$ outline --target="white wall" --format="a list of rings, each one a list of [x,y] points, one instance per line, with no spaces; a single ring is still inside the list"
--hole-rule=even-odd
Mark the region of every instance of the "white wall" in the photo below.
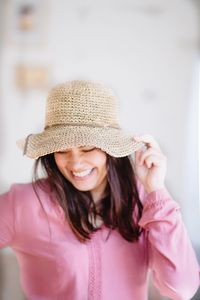
[[[197,132],[198,84],[199,69],[197,68],[199,59],[198,47],[199,31],[199,17],[197,8],[192,0],[148,0],[104,0],[68,1],[64,0],[56,1],[43,1],[45,26],[44,40],[39,46],[14,43],[8,29],[15,0],[4,1],[5,16],[4,37],[0,52],[0,61],[1,65],[0,74],[0,122],[1,126],[0,175],[0,192],[7,190],[12,182],[22,182],[31,180],[31,173],[32,161],[22,156],[15,144],[16,140],[28,134],[42,130],[43,126],[45,101],[48,89],[42,91],[22,92],[17,89],[14,78],[14,67],[19,61],[36,63],[41,62],[49,67],[51,79],[49,87],[59,82],[77,78],[101,80],[113,87],[120,99],[121,111],[121,120],[124,128],[134,133],[150,133],[157,139],[168,158],[168,167],[166,184],[174,198],[180,203],[184,220],[196,249],[200,248],[200,243],[196,228],[200,228],[198,197],[198,157]]]

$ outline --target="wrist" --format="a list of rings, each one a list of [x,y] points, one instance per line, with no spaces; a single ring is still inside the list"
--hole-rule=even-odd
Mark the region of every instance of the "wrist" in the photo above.
[[[164,185],[160,186],[150,187],[145,189],[147,193],[148,194],[152,192],[154,192],[158,190],[164,189],[166,187]]]

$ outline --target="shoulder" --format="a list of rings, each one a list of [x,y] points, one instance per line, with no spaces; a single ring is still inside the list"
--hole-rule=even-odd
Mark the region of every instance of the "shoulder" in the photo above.
[[[44,179],[39,186],[37,183],[28,182],[30,183],[15,183],[11,185],[9,191],[5,193],[2,197],[4,196],[5,197],[11,199],[15,202],[18,203],[20,200],[20,203],[27,200],[28,199],[33,199],[37,197],[37,194],[43,197],[47,196],[48,192],[47,194],[48,189],[47,188],[48,186],[46,181]]]
[[[19,194],[22,194],[31,193],[33,189],[33,185],[30,181],[29,183],[15,183],[11,185],[9,192],[12,193],[17,194],[15,195]]]
[[[0,195],[0,199],[8,199],[12,198],[16,196],[19,196],[24,194],[31,193],[32,189],[32,183],[14,183],[13,182],[7,191]]]

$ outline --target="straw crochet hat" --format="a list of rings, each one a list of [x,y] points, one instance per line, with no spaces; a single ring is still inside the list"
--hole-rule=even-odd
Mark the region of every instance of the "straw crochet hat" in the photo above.
[[[17,145],[23,150],[24,155],[35,159],[42,156],[55,152],[78,146],[94,146],[101,149],[113,157],[121,157],[129,155],[141,148],[144,144],[141,142],[136,142],[131,135],[126,133],[120,128],[118,120],[118,114],[117,99],[112,90],[101,83],[87,80],[66,81],[68,82],[58,85],[51,89],[47,98],[45,124],[43,132],[29,135],[24,139],[17,141]]]

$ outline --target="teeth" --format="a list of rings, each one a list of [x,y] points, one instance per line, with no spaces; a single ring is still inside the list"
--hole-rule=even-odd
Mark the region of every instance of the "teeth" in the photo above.
[[[72,172],[74,176],[81,177],[83,177],[90,174],[92,170],[93,169],[87,169],[89,170],[85,170],[81,172]]]

